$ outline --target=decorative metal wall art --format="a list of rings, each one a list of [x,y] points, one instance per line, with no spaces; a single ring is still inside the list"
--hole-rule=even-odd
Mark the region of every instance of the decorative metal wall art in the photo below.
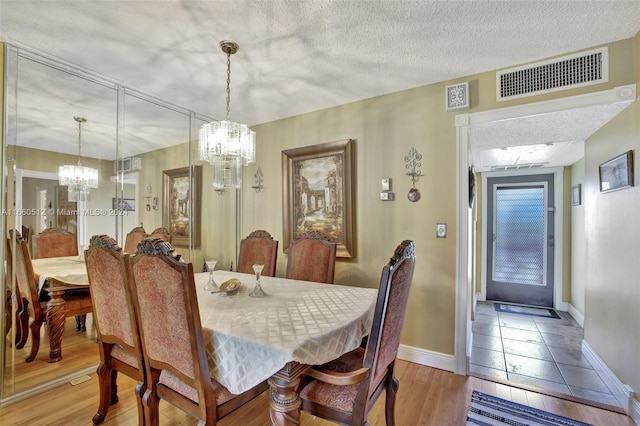
[[[263,190],[263,177],[264,177],[263,173],[260,168],[258,168],[254,175],[255,181],[255,185],[251,186],[255,191],[256,192],[262,192]]]
[[[417,202],[421,196],[419,190],[415,188],[415,184],[419,179],[423,175],[419,169],[422,165],[421,163],[422,155],[418,153],[414,147],[411,147],[410,151],[405,157],[405,167],[410,171],[406,174],[411,177],[412,187],[409,191],[407,196],[410,202]]]

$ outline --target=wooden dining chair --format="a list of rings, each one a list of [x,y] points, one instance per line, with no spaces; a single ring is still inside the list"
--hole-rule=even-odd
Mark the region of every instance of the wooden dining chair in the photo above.
[[[302,410],[337,423],[348,425],[367,425],[368,414],[383,391],[385,391],[385,418],[387,426],[393,426],[395,401],[400,382],[394,376],[394,367],[407,306],[415,265],[415,245],[414,241],[404,240],[396,249],[388,264],[383,267],[373,321],[366,347],[354,350],[329,363],[309,369],[301,384],[300,395],[302,402]]]
[[[7,261],[11,264],[15,255],[15,277],[18,289],[16,323],[17,328],[16,348],[21,349],[25,346],[30,332],[32,341],[30,353],[25,362],[32,362],[37,355],[40,344],[40,329],[45,320],[46,301],[39,301],[39,290],[27,244],[17,231],[12,238],[15,239],[15,254],[12,250],[13,241],[7,238]],[[87,313],[92,311],[91,302],[85,297],[75,297],[71,294],[65,297],[65,308],[67,316],[74,316]],[[28,319],[32,320],[30,325]]]
[[[120,372],[138,381],[135,391],[138,407],[139,424],[144,425],[144,417],[142,409],[142,396],[144,392],[144,372],[139,335],[131,295],[128,254],[124,253],[115,240],[106,235],[96,235],[91,238],[85,258],[93,308],[94,321],[98,335],[98,348],[100,356],[100,363],[97,369],[100,393],[98,410],[92,420],[94,424],[102,423],[105,419],[110,406],[118,401],[117,388],[117,374]]]
[[[35,254],[34,258],[45,258],[69,256],[78,256],[78,251],[77,236],[70,232],[61,228],[54,228],[56,227],[44,229],[41,233],[34,236],[34,248]]]
[[[127,235],[125,241],[124,249],[125,253],[131,254],[131,255],[135,254],[138,244],[142,239],[147,237],[146,232],[142,226],[138,226],[133,228]]]
[[[267,276],[274,277],[276,273],[277,259],[278,241],[273,239],[269,232],[262,230],[257,230],[250,233],[246,238],[241,240],[240,246],[237,272],[253,274],[253,264],[263,264],[264,268],[262,272],[262,276]]]
[[[244,404],[267,389],[266,381],[241,395],[234,395],[212,378],[209,371],[207,355],[198,306],[192,263],[183,262],[170,244],[158,239],[144,239],[139,245],[136,255],[130,258],[134,306],[140,330],[143,358],[147,381],[143,404],[148,425],[158,425],[158,406],[161,398],[208,425],[215,425],[217,420]]]
[[[172,236],[170,232],[164,227],[160,227],[155,229],[152,233],[147,236],[147,238],[159,238],[166,242],[171,243],[172,241]]]
[[[324,283],[333,283],[336,257],[336,243],[330,241],[326,235],[318,231],[309,231],[290,243],[288,250],[288,257],[286,273],[286,278]]]
[[[45,258],[71,256],[78,256],[78,251],[77,236],[74,234],[64,229],[55,227],[46,229],[34,237],[34,243],[35,258]],[[76,316],[76,331],[86,331],[86,314]]]

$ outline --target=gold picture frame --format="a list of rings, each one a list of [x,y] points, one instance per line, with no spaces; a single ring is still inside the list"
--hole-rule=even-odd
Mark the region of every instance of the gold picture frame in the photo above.
[[[192,166],[190,175],[189,167],[180,168],[163,171],[163,227],[169,230],[172,236],[172,245],[188,247],[191,241],[192,247],[199,247],[201,239],[201,199],[202,177],[202,166]]]
[[[336,257],[355,258],[354,247],[353,207],[352,200],[353,188],[352,167],[354,142],[351,138],[343,140],[282,151],[283,213],[283,248],[285,253],[291,241],[297,239],[300,234],[310,230],[321,231],[337,244]]]

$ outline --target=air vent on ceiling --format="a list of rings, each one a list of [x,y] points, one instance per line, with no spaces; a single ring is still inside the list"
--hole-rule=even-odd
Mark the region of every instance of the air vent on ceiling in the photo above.
[[[138,157],[128,157],[121,160],[114,161],[114,173],[117,174],[120,172],[124,172],[125,173],[135,171],[141,169],[141,159]]]
[[[607,82],[608,78],[608,48],[604,47],[554,59],[496,72],[497,101],[513,99]]]

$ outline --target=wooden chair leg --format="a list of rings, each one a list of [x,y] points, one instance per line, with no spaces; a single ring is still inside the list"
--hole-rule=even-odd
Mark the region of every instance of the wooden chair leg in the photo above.
[[[393,371],[390,371],[387,380],[385,392],[386,396],[385,407],[385,418],[387,426],[395,426],[395,407],[396,395],[399,388],[399,382],[393,375]]]
[[[27,310],[28,304],[29,302],[25,299],[20,297],[17,301],[16,322],[17,329],[16,332],[16,339],[15,343],[17,349],[22,349],[26,343],[28,338],[29,332],[28,321],[29,323],[29,316]]]
[[[76,331],[80,331],[85,332],[86,330],[86,314],[81,314],[83,315],[78,315],[75,317],[76,321]]]
[[[151,423],[148,423],[145,417],[145,411],[143,405],[143,399],[145,391],[143,382],[139,382],[136,386],[135,391],[137,401],[138,411],[139,426],[144,426]]]
[[[112,377],[115,370],[108,368],[102,361],[97,368],[97,373],[99,384],[99,406],[97,412],[92,419],[93,424],[99,424],[103,422],[106,417],[110,405],[112,392],[111,390],[111,386],[113,382]]]
[[[42,323],[42,319],[35,319],[32,323],[30,327],[32,341],[31,354],[26,358],[26,362],[32,362],[36,357],[39,349],[40,341],[40,331]]]

